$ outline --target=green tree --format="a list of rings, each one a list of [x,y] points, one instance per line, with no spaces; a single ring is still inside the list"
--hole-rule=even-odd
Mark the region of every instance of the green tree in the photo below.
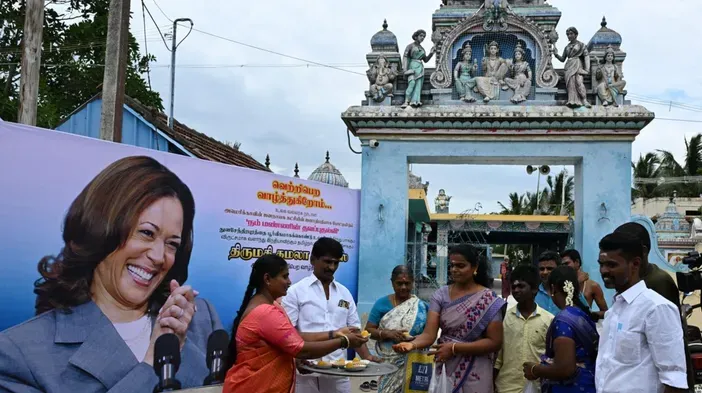
[[[694,136],[688,141],[686,137],[684,140],[686,148],[684,166],[677,162],[671,152],[664,150],[657,150],[660,163],[655,177],[672,177],[695,176],[702,175],[702,133]],[[659,195],[672,195],[673,191],[677,191],[679,196],[684,197],[698,197],[702,191],[702,187],[698,184],[694,183],[688,184],[662,184],[658,186],[658,191]]]
[[[43,36],[42,65],[39,94],[37,125],[49,128],[56,127],[63,118],[100,91],[103,79],[108,18],[109,0],[54,0],[46,3]],[[0,0],[0,49],[0,82],[4,92],[0,97],[0,118],[12,121],[17,119],[19,92],[19,69],[25,10],[25,0]],[[163,104],[159,94],[150,89],[142,76],[147,71],[149,62],[156,59],[152,56],[141,56],[136,38],[130,34],[125,93],[146,105],[162,110]]]
[[[633,178],[652,179],[658,177],[659,171],[660,159],[654,152],[650,152],[645,155],[640,155],[639,159],[634,163],[632,161]],[[652,198],[658,195],[657,184],[635,184],[635,188],[631,191],[634,198],[640,197],[645,198]]]
[[[574,215],[574,201],[573,197],[574,183],[574,178],[571,176],[567,176],[567,171],[563,170],[553,178],[550,174],[547,179],[547,186],[543,192],[543,202],[542,212],[551,215]]]

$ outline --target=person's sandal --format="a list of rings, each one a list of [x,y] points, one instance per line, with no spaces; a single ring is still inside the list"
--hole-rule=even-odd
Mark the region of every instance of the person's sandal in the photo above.
[[[371,390],[370,383],[368,382],[363,382],[360,386],[360,390],[364,392],[369,392]]]
[[[378,382],[374,380],[371,380],[369,384],[371,390],[378,390]]]

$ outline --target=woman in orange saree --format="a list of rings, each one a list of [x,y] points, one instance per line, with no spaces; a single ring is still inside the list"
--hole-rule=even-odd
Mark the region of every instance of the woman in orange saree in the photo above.
[[[334,332],[307,334],[304,339],[292,325],[280,304],[274,300],[285,295],[291,283],[289,277],[287,262],[279,256],[271,254],[259,258],[253,265],[248,287],[240,309],[234,322],[229,348],[228,369],[223,388],[223,393],[245,392],[250,393],[294,393],[296,369],[295,358],[304,359],[312,359],[319,358],[341,348],[357,348],[368,340],[346,329]]]

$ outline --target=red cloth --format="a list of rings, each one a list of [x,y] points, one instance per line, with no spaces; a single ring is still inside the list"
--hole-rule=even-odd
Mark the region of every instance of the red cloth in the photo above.
[[[237,344],[237,357],[236,364],[228,371],[223,388],[222,393],[244,392],[251,393],[290,393],[294,391],[296,370],[294,358],[303,349],[304,341],[298,333],[281,307],[277,305],[259,305],[246,316],[238,327],[236,336]]]

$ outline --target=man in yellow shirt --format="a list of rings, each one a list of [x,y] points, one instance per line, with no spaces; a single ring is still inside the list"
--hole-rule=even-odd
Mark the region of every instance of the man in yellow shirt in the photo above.
[[[523,364],[527,362],[540,362],[540,356],[545,353],[545,344],[547,331],[554,317],[553,315],[537,305],[535,301],[540,282],[538,269],[531,265],[520,265],[515,268],[511,275],[511,282],[512,294],[518,304],[508,310],[503,323],[504,335],[503,346],[499,353],[495,366],[495,387],[497,393],[522,393],[527,383],[523,373]]]

